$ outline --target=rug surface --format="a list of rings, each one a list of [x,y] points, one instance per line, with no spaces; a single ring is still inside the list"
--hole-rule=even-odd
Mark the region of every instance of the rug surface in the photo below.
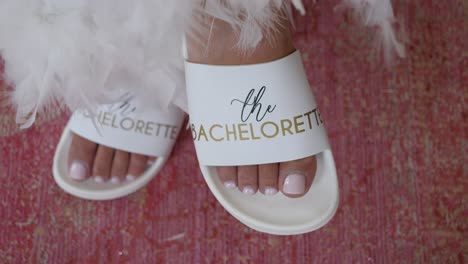
[[[371,31],[362,27],[352,14],[333,12],[334,1],[319,1],[316,5],[308,4],[308,16],[297,18],[296,44],[302,51],[308,75],[325,121],[336,161],[340,185],[340,207],[334,219],[324,228],[306,235],[283,237],[260,234],[240,224],[221,207],[207,188],[199,171],[192,141],[188,132],[182,134],[171,159],[159,175],[145,188],[125,198],[107,202],[93,202],[76,199],[60,190],[54,182],[51,173],[53,152],[69,115],[57,112],[44,114],[33,128],[20,131],[14,126],[14,113],[0,105],[0,263],[466,263],[468,259],[468,162],[467,158],[468,134],[468,1],[398,0],[394,2],[397,16],[404,22],[404,37],[407,44],[407,58],[395,60],[391,67],[385,67],[372,48]]]

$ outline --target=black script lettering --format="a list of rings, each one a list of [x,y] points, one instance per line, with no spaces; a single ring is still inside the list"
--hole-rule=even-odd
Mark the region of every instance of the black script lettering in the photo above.
[[[131,96],[127,94],[123,95],[121,99],[123,101],[122,102],[109,105],[108,110],[113,113],[120,112],[121,117],[122,116],[127,116],[136,111],[136,107],[134,106],[130,103],[134,98],[134,96]]]
[[[266,111],[262,113],[261,111],[263,106],[261,102],[260,102],[266,90],[266,86],[264,86],[258,91],[257,95],[254,95],[255,89],[250,90],[244,101],[237,99],[231,100],[231,106],[234,102],[238,102],[242,104],[241,117],[242,122],[247,122],[251,115],[257,110],[256,116],[256,120],[259,122],[263,120],[268,113],[272,113],[275,109],[276,105],[272,106],[268,104]]]

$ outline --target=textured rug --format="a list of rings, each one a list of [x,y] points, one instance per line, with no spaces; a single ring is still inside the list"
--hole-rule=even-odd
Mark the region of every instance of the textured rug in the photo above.
[[[468,162],[467,158],[468,138],[467,106],[468,90],[468,1],[394,0],[397,15],[405,25],[404,29],[407,46],[407,58],[395,61],[391,67],[385,67],[376,50],[371,50],[373,43],[371,31],[363,28],[351,13],[334,13],[333,6],[337,1],[320,1],[313,7],[310,3],[308,16],[298,18],[296,40],[303,53],[308,74],[326,123],[336,161],[340,184],[340,207],[334,219],[324,228],[306,235],[283,237],[260,234],[245,227],[228,214],[217,202],[204,183],[195,157],[193,144],[188,133],[182,134],[171,159],[156,179],[145,188],[125,198],[107,202],[93,202],[76,199],[60,190],[54,182],[51,173],[52,157],[62,129],[69,116],[65,113],[44,113],[33,128],[21,131],[14,126],[14,114],[5,107],[0,108],[0,263],[466,263],[468,259]]]

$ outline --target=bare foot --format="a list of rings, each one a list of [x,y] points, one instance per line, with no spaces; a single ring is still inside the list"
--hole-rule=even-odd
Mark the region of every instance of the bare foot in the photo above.
[[[150,157],[138,154],[131,153],[99,145],[80,136],[74,134],[72,140],[68,156],[69,172],[69,177],[77,181],[83,181],[91,177],[98,183],[109,182],[116,184],[125,181],[133,181],[145,171],[149,164],[155,160],[155,157]]]

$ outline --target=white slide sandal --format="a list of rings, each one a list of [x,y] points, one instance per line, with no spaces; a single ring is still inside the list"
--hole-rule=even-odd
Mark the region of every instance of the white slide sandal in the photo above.
[[[280,235],[289,235],[306,233],[317,229],[329,222],[337,210],[339,198],[339,190],[334,159],[329,145],[328,138],[302,64],[300,53],[296,51],[288,56],[273,62],[249,65],[237,65],[233,66],[209,65],[186,62],[186,78],[191,128],[202,173],[211,191],[224,208],[232,215],[247,226],[261,232]],[[273,163],[289,161],[305,158],[316,154],[317,164],[317,171],[310,190],[303,197],[292,199],[279,192],[273,196],[268,196],[258,193],[252,196],[243,194],[238,190],[226,189],[217,175],[216,166],[236,166]]]
[[[109,200],[125,196],[136,191],[146,185],[161,169],[169,157],[185,117],[185,113],[174,106],[170,106],[167,111],[146,109],[142,110],[137,110],[135,99],[129,98],[120,103],[106,105],[99,107],[94,118],[90,117],[82,111],[76,111],[72,116],[63,132],[54,156],[53,169],[53,175],[56,182],[63,190],[70,194],[84,199],[95,200]],[[91,177],[84,181],[77,181],[68,177],[68,155],[72,137],[72,132],[98,144],[129,152],[150,156],[157,158],[142,175],[131,181],[125,181],[118,183],[105,182],[101,183],[95,182]]]

